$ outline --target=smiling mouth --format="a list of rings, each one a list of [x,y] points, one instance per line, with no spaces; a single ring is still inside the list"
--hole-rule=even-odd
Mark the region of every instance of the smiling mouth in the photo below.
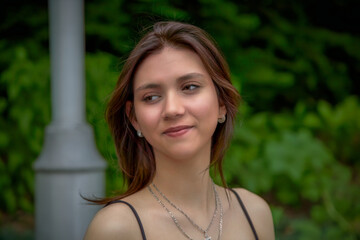
[[[178,127],[174,127],[166,129],[163,133],[164,134],[171,137],[177,137],[181,136],[185,134],[189,131],[191,130],[192,126],[176,126]]]

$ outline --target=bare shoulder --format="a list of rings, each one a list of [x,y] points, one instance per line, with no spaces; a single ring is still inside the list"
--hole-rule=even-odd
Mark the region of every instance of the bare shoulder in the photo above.
[[[131,210],[128,206],[122,203],[115,203],[101,209],[95,216],[89,226],[84,238],[84,240],[93,240],[98,239],[109,240],[118,239],[116,240],[125,239],[139,239],[139,227],[134,215]]]
[[[239,195],[245,206],[249,214],[258,235],[259,239],[270,240],[275,239],[274,228],[273,220],[271,211],[269,206],[266,201],[259,196],[245,189],[241,188],[236,188],[238,189],[234,189]]]

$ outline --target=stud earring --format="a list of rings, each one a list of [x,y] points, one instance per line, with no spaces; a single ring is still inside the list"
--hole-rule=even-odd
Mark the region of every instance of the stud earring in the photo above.
[[[226,118],[226,117],[224,114],[222,117],[218,118],[218,123],[220,123],[220,124],[225,122]]]
[[[137,133],[138,138],[139,137],[143,137],[143,136],[142,132],[138,130]]]

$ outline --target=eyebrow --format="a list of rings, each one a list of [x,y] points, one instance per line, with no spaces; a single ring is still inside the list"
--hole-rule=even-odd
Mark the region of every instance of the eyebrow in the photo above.
[[[135,91],[139,91],[143,90],[150,89],[160,88],[160,84],[150,83],[149,84],[145,84],[137,88]]]
[[[204,76],[203,74],[194,72],[195,73],[189,73],[179,77],[175,80],[178,82],[180,82],[195,78],[204,78]],[[145,84],[139,87],[135,90],[136,92],[139,91],[149,89],[153,89],[160,88],[160,84],[154,83],[148,83],[150,84]]]
[[[178,79],[177,77],[177,81],[179,81],[179,82],[195,78],[204,78],[204,75],[200,73],[195,73],[196,72],[192,73],[186,74],[182,76],[181,75]]]

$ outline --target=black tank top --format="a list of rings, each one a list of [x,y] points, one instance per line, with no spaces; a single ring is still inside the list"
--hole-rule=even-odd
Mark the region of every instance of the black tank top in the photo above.
[[[105,207],[111,204],[116,203],[123,203],[127,205],[132,211],[137,221],[141,232],[142,238],[144,240],[146,240],[146,237],[144,229],[141,221],[139,216],[137,212],[133,206],[127,202],[122,200],[117,200],[115,201],[109,202]],[[237,192],[232,189],[229,189],[233,192],[237,199],[243,211],[250,226],[256,240],[258,240],[258,237],[255,228],[251,219],[249,215],[243,202]]]

